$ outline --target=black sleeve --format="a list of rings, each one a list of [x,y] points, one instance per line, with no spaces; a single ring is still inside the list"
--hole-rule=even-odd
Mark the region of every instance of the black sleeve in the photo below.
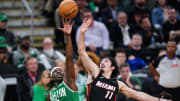
[[[157,68],[160,62],[165,56],[164,54],[163,56],[161,56],[152,61],[152,65],[156,68]]]

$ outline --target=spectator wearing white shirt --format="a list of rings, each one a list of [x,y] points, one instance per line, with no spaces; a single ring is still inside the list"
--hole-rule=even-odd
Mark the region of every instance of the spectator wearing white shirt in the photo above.
[[[95,20],[94,19],[93,14],[90,10],[86,9],[85,9],[82,14],[82,15],[84,18],[88,18],[89,20],[89,18],[93,19],[92,24],[91,22],[90,26],[85,34],[85,44],[88,50],[94,52],[98,54],[103,50],[107,50],[109,47],[110,42],[109,37],[109,33],[107,29],[104,24]],[[76,43],[78,40],[80,32],[80,28],[78,28],[76,35]]]
[[[44,68],[49,69],[53,67],[54,67],[56,60],[60,60],[64,62],[65,62],[65,56],[61,53],[58,51],[54,50],[53,45],[54,45],[53,41],[49,38],[45,38],[43,41],[43,51],[41,55],[40,53],[39,60],[40,58],[40,63],[41,63],[46,67]]]
[[[114,25],[113,26],[111,32],[110,30],[111,35],[111,39],[114,43],[114,48],[125,47],[129,45],[131,41],[131,36],[130,27],[127,22],[127,15],[126,13],[121,11],[121,12],[118,13],[117,18],[117,23]]]

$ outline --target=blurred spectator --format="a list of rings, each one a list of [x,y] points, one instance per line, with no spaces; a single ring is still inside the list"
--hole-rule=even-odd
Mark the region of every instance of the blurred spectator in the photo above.
[[[133,7],[135,4],[135,0],[118,0],[118,6],[122,8],[123,10],[124,11],[129,14],[132,8],[129,7]]]
[[[9,53],[8,54],[7,46],[8,48],[6,41],[6,39],[2,36],[0,36],[0,64],[12,64],[12,60]]]
[[[18,97],[19,101],[32,101],[33,97],[33,85],[39,81],[40,79],[41,74],[44,69],[43,70],[39,70],[42,69],[38,66],[38,62],[37,58],[31,57],[27,57],[26,62],[26,68],[27,70],[22,73],[18,75],[17,82],[17,89]]]
[[[130,66],[131,71],[134,71],[139,70],[145,68],[147,64],[145,62],[142,58],[138,57],[133,56],[135,55],[131,55],[128,57],[128,61],[127,62]]]
[[[125,50],[121,49],[116,49],[115,53],[115,57],[114,58],[119,68],[121,64],[125,64],[126,62],[126,58],[127,58]]]
[[[86,101],[86,90],[87,82],[86,84],[87,80],[87,76],[84,75],[80,73],[80,68],[78,64],[79,63],[75,63],[74,65],[75,71],[76,80],[76,84],[78,88],[79,94],[79,101]]]
[[[180,7],[179,4],[180,6],[180,1],[178,0],[168,0],[168,4],[178,10],[179,13],[180,11]]]
[[[131,68],[131,72],[132,71],[136,70],[141,69],[146,66],[146,65],[145,61],[140,57],[144,57],[141,55],[145,55],[140,53],[143,51],[142,46],[142,36],[140,34],[136,33],[137,34],[133,34],[131,42],[131,49],[130,47],[127,51],[128,55],[128,64],[129,64]]]
[[[6,92],[6,87],[7,85],[4,79],[0,76],[0,101],[4,101],[5,96]]]
[[[12,58],[11,53],[8,53],[7,48],[6,39],[2,36],[0,36],[0,97],[0,101],[17,101],[17,97],[15,84],[12,83],[14,83],[12,79],[9,81],[13,84],[9,85],[8,83],[7,88],[6,87],[5,80],[4,82],[3,77],[5,79],[10,77],[14,79],[16,79],[16,76],[18,72],[18,70],[16,66],[12,64]],[[1,78],[2,75],[3,78]],[[6,93],[6,97],[5,95]]]
[[[146,6],[150,11],[154,10],[152,9],[156,7],[154,6],[157,6],[157,0],[146,0]]]
[[[103,8],[107,7],[107,0],[92,0],[89,2],[89,6],[91,10],[95,13],[97,17],[101,17],[101,14],[99,13],[101,13]],[[100,19],[99,18],[99,20],[100,20]]]
[[[119,69],[120,75],[122,77],[118,78],[121,82],[122,80],[127,86],[128,84],[128,87],[138,90],[141,90],[142,85],[141,84],[140,80],[138,78],[131,76],[130,75],[131,69],[130,71],[130,66],[127,64],[121,64]]]
[[[127,64],[121,64],[119,70],[120,75],[121,77],[117,79],[123,82],[130,88],[137,90],[141,90],[141,85],[142,87],[141,82],[137,77],[135,77],[131,76],[130,74],[131,70],[130,72],[130,66]],[[126,97],[127,101],[136,101],[136,100],[131,98],[127,98]],[[122,100],[118,100],[116,101],[120,101]]]
[[[155,79],[163,89],[169,93],[173,96],[173,101],[180,101],[180,95],[179,97],[180,88],[180,78],[179,80],[180,74],[180,57],[176,56],[176,52],[177,48],[176,46],[176,42],[172,41],[169,41],[167,45],[167,55],[162,55],[164,56],[159,57],[152,62],[153,63],[149,65],[150,70],[155,77]]]
[[[104,23],[109,30],[110,30],[112,25],[116,20],[117,15],[119,11],[121,11],[123,10],[119,7],[117,5],[118,0],[107,0],[108,7],[107,7],[103,9],[102,8],[101,16]]]
[[[39,55],[39,51],[35,48],[31,48],[31,45],[30,36],[19,36],[18,43],[18,49],[17,50],[13,52],[13,63],[18,66],[19,70],[20,69],[22,68],[24,64],[24,60],[29,56],[33,56],[37,57]]]
[[[134,50],[132,51],[138,51],[142,49],[143,40],[141,35],[138,33],[136,33],[132,35],[131,43],[130,47],[132,47],[130,48]]]
[[[11,49],[15,47],[16,43],[15,41],[16,41],[13,33],[8,31],[7,30],[8,18],[4,13],[0,13],[0,36],[4,36],[6,38],[8,46],[8,51],[11,52]]]
[[[145,4],[146,0],[135,0],[135,7],[132,7],[132,10],[129,15],[129,22],[132,24],[138,24],[140,19],[142,16],[146,16],[150,17],[151,13],[146,7]]]
[[[110,26],[113,26],[110,32],[111,40],[113,41],[114,47],[115,48],[127,46],[130,44],[131,40],[131,31],[130,33],[131,25],[130,27],[127,23],[127,14],[124,12],[119,12],[117,16],[117,23],[116,23]]]
[[[109,33],[107,29],[104,24],[95,20],[94,20],[93,16],[92,11],[85,9],[82,15],[84,18],[93,19],[93,20],[90,26],[85,34],[85,44],[88,50],[94,52],[98,54],[101,54],[99,53],[103,50],[105,50],[109,48],[110,41],[109,40]],[[78,28],[76,36],[76,42],[77,42],[80,32],[80,28]]]
[[[33,100],[31,101],[47,101],[48,95],[50,89],[49,89],[48,85],[50,81],[50,76],[49,78],[50,72],[49,70],[44,70],[46,71],[43,71],[39,82],[35,85],[33,87]]]
[[[145,16],[142,16],[139,21],[139,24],[136,28],[135,26],[135,30],[134,28],[135,32],[137,32],[141,34],[143,38],[143,46],[147,47],[154,44],[158,42],[161,42],[162,41],[161,34],[160,35],[159,31],[155,30],[151,25],[151,23],[149,17]]]
[[[180,20],[177,19],[177,13],[175,9],[173,8],[169,8],[168,11],[168,21],[167,22],[163,24],[163,32],[165,41],[167,42],[169,40],[174,39],[178,38],[176,39],[180,38],[179,35],[180,37]]]
[[[167,0],[158,0],[158,5],[159,3],[158,7],[153,9],[152,14],[152,23],[155,28],[160,29],[161,29],[164,22],[168,21],[168,9],[169,5],[167,4]]]
[[[49,69],[55,66],[55,61],[58,60],[63,60],[61,61],[65,62],[65,56],[61,53],[53,48],[54,44],[52,40],[49,38],[45,38],[43,41],[43,49],[42,54],[39,55],[40,63],[41,63],[47,68],[45,69]]]

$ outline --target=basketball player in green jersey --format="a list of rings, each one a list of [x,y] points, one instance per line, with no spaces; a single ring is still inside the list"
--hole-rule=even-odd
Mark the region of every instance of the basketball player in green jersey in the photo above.
[[[72,24],[70,19],[62,19],[62,20],[64,27],[65,28],[59,28],[59,30],[63,31],[65,33],[66,45],[66,57],[65,70],[63,71],[62,67],[55,67],[51,70],[51,74],[50,75],[53,82],[53,86],[50,92],[50,101],[79,101],[79,96],[77,87],[75,83],[75,75],[74,68],[73,55],[73,51],[71,37],[72,25],[73,27],[74,21]]]

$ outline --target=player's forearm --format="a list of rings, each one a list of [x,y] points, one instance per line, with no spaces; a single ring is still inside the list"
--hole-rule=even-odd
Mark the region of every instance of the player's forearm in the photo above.
[[[137,95],[135,96],[136,100],[143,101],[159,101],[159,98],[154,97],[147,94],[143,92],[138,92],[134,95]]]
[[[73,50],[72,45],[71,36],[70,35],[66,35],[66,60],[70,60],[68,59],[72,60],[73,58]]]
[[[66,68],[65,67],[66,74],[65,74],[67,81],[71,83],[75,81],[74,65],[73,58],[73,51],[71,37],[70,35],[66,35],[66,64],[65,62]]]
[[[80,33],[78,43],[78,52],[80,56],[83,52],[87,51],[86,50],[85,45],[85,33],[80,31]]]

